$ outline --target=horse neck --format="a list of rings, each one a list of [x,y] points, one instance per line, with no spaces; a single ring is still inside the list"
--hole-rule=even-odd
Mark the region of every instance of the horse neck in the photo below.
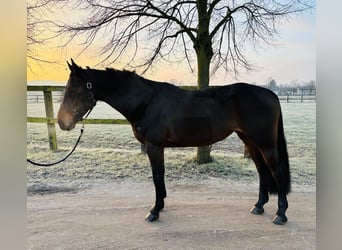
[[[153,88],[151,84],[146,83],[139,77],[133,73],[127,72],[114,71],[106,78],[108,82],[99,84],[102,89],[99,99],[100,100],[105,102],[121,113],[128,121],[133,122],[140,118],[140,117],[146,109],[150,100],[153,95]]]

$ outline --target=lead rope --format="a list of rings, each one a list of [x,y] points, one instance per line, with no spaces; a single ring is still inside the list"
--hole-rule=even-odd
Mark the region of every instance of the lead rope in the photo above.
[[[82,118],[83,122],[82,126],[80,130],[80,134],[76,142],[76,143],[70,152],[63,158],[62,159],[55,162],[49,163],[39,163],[34,161],[27,158],[27,162],[28,162],[34,165],[38,166],[47,167],[59,164],[60,163],[67,159],[75,150],[80,141],[84,131],[85,125],[85,120],[88,116],[92,110],[94,108],[91,108],[87,113],[84,119],[83,120]]]

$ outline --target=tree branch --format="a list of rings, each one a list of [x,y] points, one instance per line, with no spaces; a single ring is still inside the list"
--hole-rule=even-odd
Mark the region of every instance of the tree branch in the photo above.
[[[85,15],[77,19],[71,17],[65,22],[50,20],[48,14],[39,16],[46,25],[53,23],[58,30],[48,39],[62,38],[61,46],[66,46],[82,37],[80,44],[82,48],[81,53],[85,52],[91,46],[97,43],[101,44],[101,63],[108,62],[114,62],[129,54],[133,55],[127,59],[129,66],[135,57],[140,55],[140,51],[147,49],[141,41],[150,41],[146,47],[151,50],[148,58],[136,67],[144,66],[144,72],[150,68],[152,64],[160,59],[168,61],[179,52],[183,55],[182,59],[187,61],[189,68],[193,71],[191,56],[195,54],[193,49],[201,42],[205,42],[208,50],[212,49],[213,53],[212,61],[214,66],[213,71],[221,67],[227,70],[231,68],[236,74],[239,67],[251,69],[243,50],[243,45],[252,40],[252,45],[263,44],[271,44],[277,32],[277,26],[278,22],[285,19],[293,14],[302,12],[313,7],[302,0],[271,1],[251,0],[242,1],[204,0],[190,1],[160,0],[119,0],[115,1],[103,0],[29,0],[33,5],[28,8],[28,12],[37,14],[37,10],[44,10],[49,12],[62,9],[66,11],[72,9]],[[28,43],[39,43],[39,33],[37,29],[34,33],[28,34]],[[200,13],[205,14],[204,20]],[[198,33],[201,26],[201,34]]]

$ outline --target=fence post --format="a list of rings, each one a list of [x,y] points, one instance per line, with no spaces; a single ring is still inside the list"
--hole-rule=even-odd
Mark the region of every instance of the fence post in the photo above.
[[[47,118],[54,118],[53,106],[52,93],[51,91],[45,90],[44,91],[44,99],[46,115]],[[48,129],[48,133],[50,149],[53,150],[57,150],[57,141],[55,125],[53,122],[48,122],[47,125]]]

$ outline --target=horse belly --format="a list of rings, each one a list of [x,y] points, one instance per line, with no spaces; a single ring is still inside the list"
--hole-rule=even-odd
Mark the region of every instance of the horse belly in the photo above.
[[[185,118],[175,121],[168,134],[166,140],[168,146],[201,146],[208,145],[223,139],[229,135],[230,133],[226,127],[222,124],[215,124],[211,119],[204,117],[188,117],[190,118]]]

